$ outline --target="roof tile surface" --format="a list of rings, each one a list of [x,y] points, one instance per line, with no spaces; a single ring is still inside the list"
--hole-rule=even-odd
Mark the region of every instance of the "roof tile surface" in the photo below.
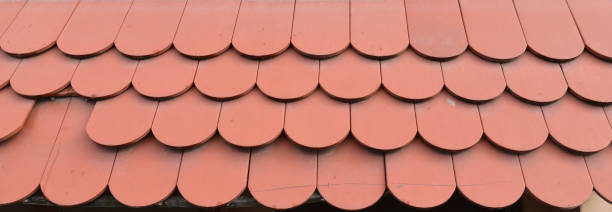
[[[231,0],[115,0],[110,1],[76,0],[0,1],[0,118],[0,189],[0,206],[27,198],[40,188],[46,199],[61,206],[86,204],[107,190],[122,204],[134,207],[149,206],[164,200],[175,190],[190,203],[203,207],[223,206],[247,191],[262,205],[280,210],[300,206],[316,191],[329,203],[341,209],[363,209],[377,202],[386,190],[402,203],[421,209],[444,204],[456,190],[481,207],[498,208],[513,204],[527,191],[543,202],[556,207],[573,208],[585,203],[594,190],[606,200],[612,200],[611,170],[612,104],[612,45],[609,18],[612,5],[606,1],[520,0],[391,0],[374,2],[357,0]]]

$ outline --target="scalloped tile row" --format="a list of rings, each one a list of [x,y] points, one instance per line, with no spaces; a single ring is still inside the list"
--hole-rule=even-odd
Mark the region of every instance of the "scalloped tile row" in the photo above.
[[[375,203],[387,189],[400,201],[415,207],[426,208],[443,204],[456,189],[476,204],[497,209],[517,202],[526,188],[540,200],[555,207],[572,208],[584,203],[594,189],[605,199],[611,201],[612,152],[612,62],[612,44],[606,36],[612,35],[612,25],[598,21],[609,17],[612,4],[606,1],[446,0],[329,1],[191,0],[175,1],[163,0],[59,1],[29,0],[0,2],[0,47],[5,53],[0,53],[0,103],[0,163],[6,172],[0,173],[0,192],[0,206],[26,198],[40,188],[47,199],[58,205],[79,205],[97,198],[107,187],[115,198],[126,206],[141,207],[163,201],[176,188],[191,203],[204,207],[220,206],[239,196],[247,187],[256,200],[269,208],[284,209],[301,205],[316,189],[330,204],[343,209],[362,209]]]

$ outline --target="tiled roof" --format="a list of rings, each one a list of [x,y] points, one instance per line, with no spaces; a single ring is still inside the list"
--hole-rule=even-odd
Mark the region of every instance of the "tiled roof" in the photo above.
[[[612,21],[612,0],[392,0],[378,1],[356,0],[56,0],[0,1],[0,205],[23,200],[40,188],[47,199],[58,205],[76,205],[92,201],[108,187],[113,197],[127,206],[147,206],[163,200],[177,188],[181,196],[194,205],[208,207],[226,204],[247,190],[259,203],[275,209],[297,207],[317,190],[326,201],[340,209],[360,209],[376,203],[386,190],[406,205],[425,208],[443,204],[457,188],[467,199],[485,207],[498,208],[512,204],[528,191],[541,201],[557,207],[572,208],[584,203],[595,189],[605,200],[612,201]]]

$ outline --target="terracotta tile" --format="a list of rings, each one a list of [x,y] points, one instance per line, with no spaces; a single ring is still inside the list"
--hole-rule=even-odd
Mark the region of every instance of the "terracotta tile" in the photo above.
[[[52,47],[55,43],[63,28],[70,17],[74,9],[78,3],[78,0],[61,0],[57,1],[39,0],[29,0],[21,10],[12,23],[4,33],[0,41],[0,47],[7,53],[19,56],[28,56],[42,52]]]
[[[584,53],[574,60],[561,64],[562,69],[566,80],[572,93],[583,99],[599,103],[612,103],[612,84],[608,83],[612,80],[612,66],[610,63],[599,60],[588,53]]]
[[[582,156],[569,153],[561,149],[549,140],[541,147],[529,153],[519,155],[522,170],[527,189],[539,200],[556,207],[565,208],[571,208],[579,206],[583,203],[590,197],[593,187],[586,165]]]
[[[354,51],[349,50],[333,58],[320,61],[320,74],[319,81],[321,88],[333,97],[345,100],[357,100],[365,98],[372,94],[379,89],[381,83],[380,68],[380,61],[365,58],[359,55]]]
[[[521,0],[514,0],[515,7],[529,48],[535,53],[548,59],[557,61],[568,60],[578,56],[583,51],[584,47],[580,34],[572,17],[572,15],[565,0],[545,0],[541,1]]]
[[[399,148],[412,141],[417,131],[416,121],[415,117],[414,104],[401,101],[392,97],[383,90],[379,90],[375,95],[363,101],[351,104],[351,131],[357,141],[371,148],[382,150],[390,150]]]
[[[0,52],[0,88],[2,88],[8,85],[10,79],[21,61],[21,60],[10,56],[4,53],[5,52]],[[0,14],[2,14],[1,11]]]
[[[174,36],[179,24],[187,0],[133,0],[132,5],[116,38],[115,43],[117,49],[124,54],[134,57],[145,57],[159,55],[171,47]]]
[[[254,57],[265,57],[279,54],[289,47],[290,43],[295,0],[265,1],[267,0],[244,0],[241,3],[232,41],[232,45],[240,53]]]
[[[206,57],[218,55],[230,47],[233,32],[241,0],[210,0],[206,1],[192,0],[188,0],[186,5],[177,31],[173,43],[175,48],[182,53],[194,57]]]
[[[26,121],[35,103],[35,100],[22,97],[15,93],[9,87],[0,90],[0,102],[3,102],[0,105],[0,117],[2,117],[2,122],[0,122],[0,142],[5,140],[16,134],[23,128]]]
[[[318,154],[318,181],[317,188],[323,198],[330,204],[338,208],[345,210],[356,210],[365,208],[374,204],[381,197],[385,190],[385,181],[384,158],[382,153],[373,152],[357,144],[354,138],[350,137],[335,147],[320,151]]]
[[[230,50],[216,57],[209,59],[200,61],[196,73],[194,83],[198,90],[207,96],[218,99],[225,99],[239,97],[249,92],[255,85],[258,72],[258,61],[244,58],[239,55],[234,51],[230,49]]]
[[[221,103],[204,97],[196,89],[191,89],[186,93],[178,97],[160,102],[152,126],[152,132],[159,141],[167,145],[175,147],[188,147],[205,142],[213,136],[217,128],[217,124],[221,107]]]
[[[111,48],[127,13],[132,3],[132,0],[109,0],[105,1],[91,0],[81,0],[71,16],[57,42],[58,48],[65,53],[70,55],[79,57],[88,56],[99,54]]]
[[[47,52],[38,56],[25,59],[24,58],[17,68],[10,81],[11,87],[19,94],[27,96],[40,96],[49,95],[60,91],[68,86],[75,70],[79,63],[79,60],[70,58],[64,55],[58,50],[55,48]]]
[[[209,141],[196,148],[192,148],[184,151],[177,184],[178,189],[183,197],[189,202],[200,207],[213,207],[225,205],[242,194],[247,184],[247,178],[249,167],[249,151],[236,148],[232,146],[220,137],[216,135]]]
[[[350,38],[350,4],[349,0],[337,0],[333,1],[325,0],[296,0],[293,19],[291,42],[294,47],[301,53],[314,57],[320,58],[333,56],[339,54],[349,46]]]
[[[502,208],[514,204],[522,196],[525,186],[518,156],[495,149],[486,139],[483,139],[473,147],[465,151],[452,154],[457,186],[460,192],[470,200],[482,206],[490,208]]]
[[[285,136],[281,136],[272,143],[272,144],[257,150],[252,150],[250,162],[248,186],[251,193],[256,200],[264,206],[276,209],[286,209],[295,207],[302,204],[312,195],[315,190],[317,181],[317,152],[304,149],[292,142]]]
[[[415,105],[418,130],[420,135],[430,144],[438,148],[453,151],[457,151],[469,148],[478,142],[481,137],[483,132],[477,106],[475,105],[463,102],[453,97],[446,92],[442,92],[429,100]]]
[[[158,102],[147,99],[141,96],[132,89],[129,89],[117,97],[104,100],[97,101],[92,113],[87,123],[86,130],[89,137],[97,143],[106,146],[118,146],[136,142],[142,138],[150,132],[151,126],[158,106]]]
[[[526,43],[520,23],[513,4],[512,0],[459,0],[460,5],[469,47],[478,55],[493,61],[508,61],[522,55],[526,48]]]
[[[539,59],[532,54],[528,52],[512,62],[502,64],[502,66],[508,89],[515,95],[530,102],[541,103],[550,103],[555,101],[562,97],[566,92],[568,87],[562,72],[558,64]]]
[[[461,98],[479,102],[493,99],[502,93],[506,86],[505,80],[501,68],[500,64],[483,60],[469,52],[466,52],[455,59],[441,64],[446,88],[453,94]]]
[[[38,189],[40,181],[47,163],[49,154],[54,144],[66,110],[69,102],[68,98],[64,98],[51,101],[39,101],[34,108],[29,119],[20,133],[5,141],[0,144],[0,164],[2,164],[2,172],[0,172],[0,191],[0,205],[10,204],[23,199],[31,195]]]
[[[608,201],[612,201],[612,182],[609,180],[612,176],[612,163],[609,161],[612,161],[612,147],[609,146],[601,151],[590,155],[586,155],[585,158],[586,163],[589,173],[590,178],[592,181],[594,188],[600,196]]]
[[[108,185],[113,197],[121,203],[131,207],[142,207],[152,205],[165,199],[172,193],[176,186],[180,164],[181,164],[182,152],[177,150],[171,149],[164,146],[151,135],[149,135],[140,142],[131,146],[120,149],[117,154],[113,170]]]
[[[197,67],[198,61],[189,59],[182,56],[175,50],[170,50],[162,55],[152,58],[140,61],[132,79],[132,84],[135,90],[145,96],[153,98],[165,98],[177,96],[187,91],[193,85],[194,77]]]
[[[352,0],[350,5],[351,13],[351,43],[355,50],[363,54],[374,57],[388,57],[396,55],[403,51],[407,48],[409,43],[404,2],[404,0],[387,0],[379,1],[357,0]]]
[[[229,142],[235,145],[243,147],[251,147],[260,146],[271,142],[282,133],[285,116],[285,103],[277,102],[266,97],[259,90],[255,89],[245,96],[235,100],[223,102],[218,125],[218,129],[221,136]]]
[[[405,51],[405,52],[396,57],[381,61],[381,72],[382,84],[387,91],[397,97],[410,100],[424,100],[429,98],[440,92],[444,85],[444,83],[440,63],[438,62],[425,59],[417,55],[412,51]]]
[[[6,31],[15,19],[15,18],[24,6],[26,4],[27,0],[17,0],[13,1],[4,1],[0,2],[0,36]]]
[[[429,208],[441,205],[449,199],[455,190],[455,179],[452,159],[450,154],[435,150],[427,146],[420,137],[416,137],[412,142],[398,150],[385,153],[386,179],[388,189],[394,197],[403,203],[418,208]]]
[[[117,95],[129,88],[132,79],[138,63],[138,60],[130,59],[122,55],[115,49],[111,49],[111,50],[101,55],[81,60],[71,80],[71,86],[79,95],[91,98],[105,98]]]
[[[70,101],[64,120],[58,134],[56,143],[53,148],[46,167],[45,172],[40,183],[41,190],[47,199],[55,204],[63,206],[68,206],[82,204],[93,200],[102,194],[106,189],[114,162],[116,153],[116,149],[102,147],[90,140],[85,131],[85,125],[94,106],[93,102],[88,102],[82,98],[74,97]]]
[[[318,87],[319,71],[319,61],[304,57],[292,50],[287,50],[286,52],[272,59],[261,61],[259,65],[259,71],[257,75],[257,86],[263,93],[272,98],[282,100],[293,100],[305,97],[313,92]]]
[[[609,38],[612,36],[612,24],[601,20],[608,20],[612,18],[612,14],[608,11],[612,11],[612,2],[601,0],[584,1],[576,0],[568,0],[567,3],[585,44],[588,50],[599,57],[609,60],[612,60],[612,43]]]
[[[405,4],[410,42],[415,51],[425,56],[440,59],[448,59],[456,56],[462,53],[466,48],[468,44],[465,33],[459,3],[455,0],[432,0],[428,1],[414,0],[405,0]]]
[[[543,112],[550,134],[555,141],[567,148],[580,152],[596,152],[601,150],[608,146],[612,140],[612,130],[602,107],[587,104],[577,99],[568,93],[560,100],[550,105],[542,106]]]
[[[548,136],[548,129],[540,107],[535,105],[527,104],[513,97],[507,93],[503,93],[501,96],[488,103],[479,105],[479,111],[485,136],[492,142],[500,147],[511,151],[522,152],[530,151],[536,149],[544,143]]]
[[[311,148],[323,148],[331,146],[340,142],[348,135],[350,128],[350,107],[348,103],[344,103],[331,99],[325,94],[319,90],[302,100],[295,102],[287,103],[284,130],[288,137],[295,142],[303,146]]]

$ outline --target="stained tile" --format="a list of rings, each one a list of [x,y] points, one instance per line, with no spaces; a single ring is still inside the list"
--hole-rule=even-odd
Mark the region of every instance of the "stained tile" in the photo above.
[[[164,146],[152,136],[150,134],[140,142],[131,146],[118,150],[115,163],[113,169],[108,185],[111,193],[116,200],[125,205],[132,207],[142,207],[152,205],[165,199],[172,193],[176,186],[182,156],[182,152],[177,150],[171,149]]]
[[[396,55],[403,51],[407,48],[409,43],[404,2],[404,0],[387,0],[379,1],[357,0],[352,0],[350,5],[351,13],[350,12],[351,20],[351,45],[359,52],[366,55],[376,57],[388,57]]]
[[[334,97],[345,100],[357,100],[365,98],[372,94],[379,89],[381,83],[380,70],[380,65],[379,61],[365,58],[359,55],[355,52],[349,50],[340,55],[330,59],[320,61],[320,73],[319,82],[321,87],[325,92]]]
[[[312,195],[315,190],[317,181],[317,152],[313,150],[307,150],[298,146],[292,142],[285,136],[281,136],[271,144],[258,150],[252,150],[250,162],[248,185],[250,192],[257,201],[265,206],[276,209],[283,209],[292,208],[302,204]]]
[[[81,60],[74,74],[70,83],[72,88],[80,95],[90,98],[105,98],[117,95],[129,88],[132,79],[138,63],[138,61],[123,56],[115,49],[111,49],[111,50],[101,55]]]
[[[592,53],[600,57],[608,60],[612,59],[612,41],[609,39],[612,35],[612,24],[606,21],[601,20],[608,20],[612,18],[612,14],[610,12],[612,9],[612,2],[604,0],[594,0],[588,1],[572,0],[568,0],[567,3],[585,44],[587,49]]]
[[[549,140],[541,147],[531,152],[519,155],[522,170],[527,189],[539,200],[556,207],[565,208],[571,208],[579,206],[590,197],[593,187],[584,159],[579,155],[569,153],[561,149]]]
[[[259,70],[257,77],[257,86],[263,93],[272,98],[282,100],[293,100],[305,97],[313,92],[318,87],[319,71],[319,61],[304,57],[292,50],[287,50],[286,52],[272,59],[260,61]]]
[[[289,47],[291,37],[292,23],[295,0],[265,1],[267,0],[244,0],[241,3],[233,37],[232,44],[237,51],[243,54],[255,57],[265,57],[279,54]]]
[[[284,130],[288,137],[295,142],[303,146],[311,148],[323,148],[331,146],[340,142],[348,135],[350,128],[350,107],[348,103],[343,103],[332,99],[325,94],[320,89],[306,98],[296,102],[287,103],[286,110]]]
[[[431,97],[440,92],[444,85],[444,83],[440,63],[422,58],[411,51],[406,51],[394,58],[383,60],[381,62],[381,72],[382,84],[387,91],[397,97],[410,100],[424,100]]]
[[[160,102],[152,126],[152,132],[159,141],[167,145],[175,147],[189,147],[206,141],[212,137],[216,131],[219,114],[221,107],[221,103],[204,97],[196,89],[192,89],[178,97]]]
[[[0,102],[3,104],[0,104],[0,116],[4,120],[0,124],[0,141],[3,141],[18,133],[23,127],[35,103],[35,100],[22,97],[15,93],[8,87],[0,90]]]
[[[42,96],[52,94],[60,91],[68,86],[79,61],[63,55],[56,47],[47,52],[38,56],[25,59],[24,58],[17,68],[10,81],[11,87],[19,94],[27,96]]]
[[[243,147],[251,147],[260,146],[271,142],[279,136],[282,131],[285,117],[285,103],[277,102],[266,97],[259,90],[255,89],[245,96],[235,100],[223,102],[218,125],[218,129],[221,136],[229,142],[235,145]]]
[[[294,47],[301,53],[314,57],[320,58],[332,56],[339,54],[349,46],[350,38],[350,4],[349,0],[337,0],[333,1],[323,0],[297,0],[295,4],[292,29],[291,42]]]
[[[522,152],[534,150],[543,144],[548,136],[548,129],[541,110],[540,106],[527,104],[513,97],[507,93],[503,93],[501,96],[490,102],[478,105],[484,133],[488,139],[492,142],[502,148],[512,151]]]
[[[612,147],[607,147],[601,151],[590,155],[586,155],[585,158],[586,163],[589,173],[589,175],[592,181],[594,188],[600,196],[608,201],[612,200],[612,184],[609,180],[612,175],[612,163],[609,162],[612,161]]]
[[[572,93],[583,99],[599,103],[612,103],[612,84],[608,83],[612,80],[612,64],[600,60],[587,53],[584,53],[574,60],[561,64],[562,69],[566,80]]]
[[[572,17],[572,15],[565,0],[544,0],[540,1],[522,0],[515,0],[514,3],[529,48],[536,54],[551,60],[560,61],[572,59],[577,56],[583,51],[584,47],[580,34]]]
[[[390,150],[399,148],[412,141],[417,131],[416,121],[415,117],[414,104],[401,101],[392,97],[383,90],[379,90],[375,95],[363,101],[351,104],[351,131],[356,140],[365,145],[372,148],[382,150]]]
[[[473,101],[484,101],[493,99],[502,93],[506,86],[505,80],[502,72],[501,67],[498,63],[489,62],[481,59],[469,52],[465,52],[456,59],[442,63],[442,71],[444,78],[444,82],[447,89],[456,96]]]
[[[239,97],[249,92],[255,85],[258,72],[258,61],[246,59],[237,54],[236,52],[231,49],[219,56],[209,59],[200,61],[196,73],[194,83],[198,90],[207,96],[218,99],[225,99]]]
[[[522,55],[526,48],[526,43],[520,23],[513,4],[512,0],[459,0],[460,5],[469,47],[478,55],[493,61],[508,61]]]
[[[111,48],[127,13],[132,3],[132,0],[108,0],[104,1],[92,0],[81,0],[71,16],[64,29],[57,41],[57,45],[60,50],[67,54],[78,57],[95,55],[103,52]]]
[[[460,192],[470,200],[482,206],[490,208],[502,208],[514,204],[522,196],[525,186],[518,156],[495,149],[486,139],[482,139],[478,144],[468,150],[452,154],[457,186]]]
[[[176,51],[170,50],[162,55],[152,58],[140,61],[132,79],[132,85],[136,91],[145,96],[153,98],[165,98],[177,96],[187,91],[192,86],[198,62],[182,56]]]
[[[405,4],[410,42],[415,51],[428,57],[439,59],[448,59],[456,56],[462,53],[466,48],[468,44],[464,29],[459,3],[455,0],[432,0],[428,1],[414,0],[405,0]]]
[[[243,150],[234,147],[217,135],[207,142],[198,147],[189,149],[184,151],[177,184],[178,190],[185,199],[192,204],[202,207],[214,207],[224,205],[236,198],[243,192],[247,184],[247,178],[249,167],[249,150]]]
[[[603,109],[599,106],[590,105],[580,101],[568,93],[561,99],[553,104],[542,106],[543,112],[551,137],[557,142],[567,148],[580,152],[596,152],[601,150],[608,146],[612,140],[612,129],[609,124]]]
[[[452,151],[456,151],[466,149],[477,143],[481,137],[483,132],[477,106],[475,105],[463,102],[453,97],[446,92],[441,92],[430,100],[415,105],[418,130],[420,135],[430,144],[438,148]]]
[[[0,41],[0,47],[6,52],[13,55],[22,56],[28,56],[42,52],[54,46],[57,39],[71,15],[79,0],[60,0],[56,1],[40,0],[29,0],[21,10],[12,23],[4,33]]]
[[[27,0],[17,0],[13,1],[4,1],[0,2],[0,36],[7,30],[14,20],[15,18],[24,6],[26,4]]]
[[[558,64],[539,59],[532,54],[527,52],[517,59],[512,62],[502,64],[504,75],[506,80],[507,86],[512,93],[521,98],[528,101],[538,103],[549,103],[557,100],[563,96],[566,92],[568,87],[562,72]]]
[[[63,98],[52,101],[39,101],[31,112],[31,116],[20,133],[0,144],[0,164],[2,164],[2,172],[0,172],[0,191],[0,205],[10,204],[23,199],[31,195],[37,190],[51,151],[54,144],[69,102],[68,98]]]
[[[55,204],[62,206],[68,206],[82,204],[91,201],[99,196],[105,191],[114,163],[116,152],[115,148],[108,148],[102,147],[90,140],[85,131],[85,126],[91,112],[95,104],[74,96],[70,101],[65,117],[58,134],[56,143],[53,148],[46,167],[45,172],[40,183],[41,190],[47,199]]]
[[[184,9],[187,0],[133,0],[132,5],[116,38],[115,43],[116,48],[121,52],[132,57],[145,57],[158,55],[170,48]]]
[[[5,54],[4,52],[0,52],[0,88],[2,88],[6,86],[9,82],[16,69],[21,61],[21,60],[10,56]],[[2,14],[1,11],[0,14]]]
[[[373,152],[357,144],[353,137],[349,137],[337,146],[326,150],[319,151],[318,156],[318,179],[317,188],[323,198],[330,204],[338,208],[345,210],[356,210],[365,208],[374,204],[381,197],[385,190],[385,181],[384,158],[382,153]]]
[[[212,0],[206,1],[188,0],[186,5],[178,28],[173,43],[175,48],[182,53],[194,57],[206,57],[218,55],[230,47],[233,32],[241,0]]]
[[[158,102],[147,99],[132,89],[129,89],[117,97],[104,100],[97,101],[86,127],[87,133],[92,140],[99,144],[106,146],[118,146],[133,143],[138,141],[150,132],[151,126],[158,106]]]
[[[450,154],[435,150],[425,144],[421,137],[416,137],[412,142],[398,150],[385,153],[386,181],[388,189],[394,197],[403,203],[418,208],[429,208],[441,205],[449,199],[455,190],[455,179],[453,167],[453,162]]]

